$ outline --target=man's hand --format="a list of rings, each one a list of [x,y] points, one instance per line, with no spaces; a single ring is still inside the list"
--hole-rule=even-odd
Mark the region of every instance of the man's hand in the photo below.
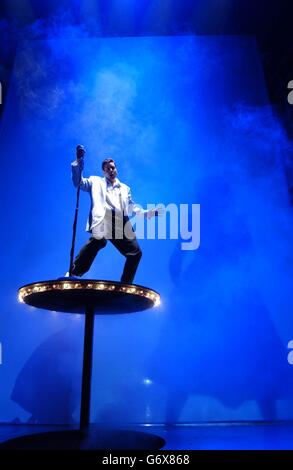
[[[86,152],[85,148],[81,145],[78,145],[76,148],[76,159],[78,163],[80,170],[82,171],[84,167],[84,156]]]
[[[160,207],[157,207],[157,208],[149,210],[147,213],[147,218],[150,219],[155,216],[162,216],[165,212],[164,208]]]

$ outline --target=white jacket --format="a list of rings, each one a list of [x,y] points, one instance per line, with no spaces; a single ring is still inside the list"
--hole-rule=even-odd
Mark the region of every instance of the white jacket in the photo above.
[[[79,182],[81,189],[89,193],[91,198],[91,206],[89,216],[87,221],[86,230],[90,232],[93,227],[99,225],[104,219],[106,211],[106,193],[107,183],[105,177],[93,176],[86,178],[82,177],[80,181],[80,170],[77,161],[71,163],[73,185],[78,188]],[[121,190],[121,201],[124,211],[124,215],[129,216],[133,214],[146,214],[148,211],[135,204],[132,200],[130,188],[118,180]]]

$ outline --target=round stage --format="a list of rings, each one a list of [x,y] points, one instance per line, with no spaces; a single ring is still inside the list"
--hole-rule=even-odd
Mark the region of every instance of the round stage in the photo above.
[[[94,308],[95,314],[119,314],[136,312],[145,310],[160,305],[160,295],[155,291],[145,287],[137,285],[130,285],[112,281],[83,279],[84,280],[65,278],[62,279],[37,282],[23,286],[18,290],[19,301],[38,308],[59,312],[78,313],[85,313],[85,306]]]
[[[160,295],[153,290],[139,285],[130,285],[112,281],[86,279],[60,278],[58,279],[32,283],[21,287],[18,292],[20,302],[34,307],[51,311],[84,314],[85,318],[83,364],[81,390],[81,401],[79,430],[47,432],[38,434],[32,434],[16,438],[1,444],[0,449],[82,449],[87,450],[130,449],[153,450],[159,449],[164,445],[164,441],[161,437],[148,433],[139,431],[102,428],[90,424],[90,408],[94,326],[95,315],[123,314],[144,311],[160,304]]]

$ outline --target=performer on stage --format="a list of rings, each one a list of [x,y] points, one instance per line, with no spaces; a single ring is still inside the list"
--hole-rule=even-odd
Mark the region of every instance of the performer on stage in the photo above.
[[[126,185],[118,180],[117,175],[117,169],[114,160],[110,158],[105,159],[102,163],[102,168],[104,177],[92,176],[85,178],[82,175],[84,164],[84,158],[85,150],[83,146],[79,145],[76,150],[76,160],[71,164],[73,184],[90,194],[91,200],[91,207],[86,229],[92,235],[76,257],[71,270],[71,274],[75,276],[81,276],[89,270],[98,252],[106,246],[108,239],[126,258],[124,269],[121,278],[121,282],[126,283],[132,283],[142,255],[142,252],[136,238],[135,233],[129,220],[129,216],[133,214],[141,214],[149,218],[159,215],[159,210],[153,209],[148,211],[141,208],[135,204],[132,200],[130,188]],[[67,278],[70,273],[66,273]]]

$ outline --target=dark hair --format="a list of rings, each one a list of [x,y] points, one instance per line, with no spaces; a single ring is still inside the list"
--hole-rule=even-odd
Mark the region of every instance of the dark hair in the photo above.
[[[109,163],[113,162],[115,165],[115,161],[111,158],[106,158],[108,159],[104,159],[102,163],[102,170],[104,171],[105,166]]]

